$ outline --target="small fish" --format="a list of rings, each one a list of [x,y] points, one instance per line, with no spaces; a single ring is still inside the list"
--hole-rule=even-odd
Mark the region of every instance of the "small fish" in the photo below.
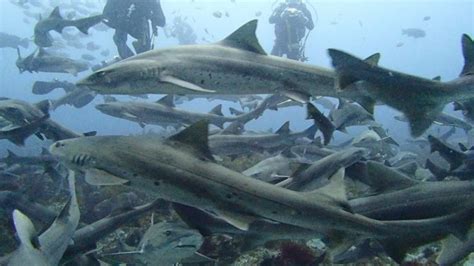
[[[408,28],[406,29],[402,29],[402,34],[407,36],[412,37],[416,39],[417,38],[422,38],[426,36],[426,32],[424,30],[416,28]]]
[[[262,12],[261,11],[257,11],[255,14],[256,17],[260,17],[262,14]]]
[[[88,61],[93,61],[97,59],[92,55],[88,54],[84,54],[80,56],[82,57],[81,58]]]
[[[425,16],[424,18],[423,16],[423,21],[428,21],[432,18],[429,16]]]
[[[90,50],[88,51],[93,51],[101,49],[100,48],[100,46],[91,41],[92,42],[88,42],[86,45],[86,49]]]
[[[213,16],[217,18],[221,18],[223,14],[221,14],[223,13],[219,11],[215,11],[214,13],[213,11]]]

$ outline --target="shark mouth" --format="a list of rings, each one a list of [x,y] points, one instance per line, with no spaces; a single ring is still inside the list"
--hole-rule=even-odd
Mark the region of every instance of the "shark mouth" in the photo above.
[[[176,248],[196,248],[196,246],[194,245],[189,244],[187,245],[178,245],[174,247]]]

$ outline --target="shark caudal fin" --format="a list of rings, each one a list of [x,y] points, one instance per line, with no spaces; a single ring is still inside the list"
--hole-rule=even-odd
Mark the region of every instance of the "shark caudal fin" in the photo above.
[[[324,139],[324,145],[330,144],[329,143],[332,138],[334,130],[335,132],[335,127],[329,119],[322,113],[312,104],[308,102],[307,107],[307,119],[313,119],[315,124],[320,131],[322,132]]]
[[[103,16],[101,15],[96,15],[98,16],[93,16],[81,19],[75,21],[75,27],[80,31],[85,34],[89,34],[88,33],[89,28],[101,22],[103,18]]]
[[[337,89],[343,89],[359,81],[364,81],[368,83],[359,89],[366,90],[366,94],[370,95],[374,99],[378,100],[404,113],[408,120],[410,127],[412,136],[420,136],[432,123],[447,102],[446,92],[443,83],[397,72],[382,68],[344,52],[334,49],[329,49],[329,54],[332,59],[332,64],[335,68],[337,76],[335,84]],[[364,107],[368,103],[360,103]]]

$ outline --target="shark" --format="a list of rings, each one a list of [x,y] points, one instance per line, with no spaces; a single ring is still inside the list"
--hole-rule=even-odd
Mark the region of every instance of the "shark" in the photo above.
[[[402,112],[408,120],[412,136],[417,137],[424,133],[439,115],[446,104],[452,102],[468,100],[474,97],[474,43],[470,36],[464,34],[461,39],[464,61],[464,66],[458,78],[447,82],[443,82],[436,79],[429,79],[407,74],[384,68],[366,62],[352,55],[342,51],[334,49],[328,51],[337,74],[336,89],[343,90],[347,89],[352,90],[354,85],[360,84],[361,89],[379,101]],[[360,81],[365,81],[362,83],[357,83]]]
[[[358,90],[339,91],[334,89],[336,77],[335,72],[330,69],[319,67],[280,57],[268,55],[261,46],[256,36],[257,20],[253,20],[245,24],[221,41],[212,44],[196,45],[184,45],[150,51],[126,59],[97,71],[76,83],[87,86],[101,94],[141,94],[145,93],[160,94],[229,94],[233,95],[282,94],[300,102],[307,102],[310,96],[346,97],[357,101],[366,107],[375,101]],[[367,59],[368,63],[375,64],[380,56],[376,54]]]
[[[85,137],[55,142],[50,147],[50,152],[58,157],[64,165],[74,171],[84,172],[87,183],[99,185],[117,185],[124,184],[141,189],[163,199],[201,209],[226,221],[241,230],[248,230],[253,221],[262,220],[296,226],[330,235],[339,232],[343,235],[356,235],[386,239],[409,237],[415,233],[432,232],[451,230],[463,232],[459,227],[459,220],[465,218],[457,216],[424,221],[413,220],[403,221],[379,221],[352,212],[348,206],[343,183],[344,169],[339,169],[331,178],[332,182],[320,189],[308,192],[297,192],[254,179],[215,163],[208,145],[208,121],[200,121],[165,140],[147,136],[103,136]]]
[[[68,178],[71,197],[60,213],[49,227],[42,233],[38,236],[31,220],[19,210],[13,210],[13,219],[16,230],[20,240],[20,246],[15,251],[4,258],[8,265],[58,265],[60,260],[68,246],[79,223],[80,215],[75,189],[75,174],[70,171]]]
[[[88,35],[88,29],[102,21],[102,15],[98,15],[80,19],[76,20],[66,20],[61,16],[59,7],[55,7],[48,17],[39,21],[35,26],[34,31],[34,43],[39,47],[47,47],[52,46],[53,43],[51,35],[49,33],[50,30],[53,30],[59,33],[62,33],[62,30],[66,27],[73,26],[83,33]]]
[[[18,57],[16,61],[16,65],[20,72],[21,73],[27,71],[31,73],[36,72],[61,73],[68,73],[77,76],[78,73],[88,70],[89,68],[88,64],[84,62],[76,60],[66,57],[59,56],[51,53],[42,48],[40,48],[25,58],[22,58],[19,48],[17,51]]]
[[[257,118],[265,111],[267,104],[270,100],[265,101],[259,105],[259,107],[252,111],[244,114],[233,117],[224,116],[222,112],[222,106],[220,103],[208,113],[200,113],[192,112],[181,109],[175,107],[173,99],[173,95],[168,95],[153,103],[147,102],[123,102],[115,101],[96,105],[96,109],[106,114],[136,122],[143,127],[147,124],[166,125],[172,125],[178,128],[183,124],[189,125],[203,119],[209,120],[213,124],[221,128],[227,123],[238,122],[244,124],[249,121]]]

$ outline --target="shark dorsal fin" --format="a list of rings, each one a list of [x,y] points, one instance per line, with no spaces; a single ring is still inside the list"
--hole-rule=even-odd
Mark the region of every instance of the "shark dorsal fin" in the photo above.
[[[37,238],[36,231],[32,222],[27,216],[18,210],[15,209],[13,213],[13,219],[15,228],[19,239],[22,245],[29,246],[27,247],[39,248]]]
[[[244,50],[256,53],[263,55],[266,55],[266,53],[259,43],[256,36],[257,20],[252,20],[242,26],[227,37],[223,40],[218,43],[222,45]]]
[[[463,34],[462,39],[462,50],[464,58],[464,66],[460,76],[470,75],[474,75],[474,42],[471,38],[471,37],[466,34]]]
[[[62,17],[60,13],[59,6],[58,6],[56,7],[55,7],[49,16],[49,18],[58,18],[62,19]]]
[[[341,201],[347,201],[347,199],[345,187],[344,182],[345,168],[340,168],[337,172],[330,177],[329,182],[328,184],[316,190],[319,193],[321,193]]]
[[[290,122],[288,121],[284,123],[275,133],[276,134],[282,135],[286,135],[290,134]]]
[[[208,113],[211,114],[221,116],[223,116],[222,109],[222,104],[220,104],[216,106]]]
[[[437,81],[441,81],[441,76],[436,76],[432,78],[432,80]]]
[[[379,62],[381,56],[380,53],[376,53],[370,56],[365,59],[364,58],[364,62],[365,62],[371,65],[372,66],[377,66]]]
[[[170,137],[168,140],[175,141],[187,145],[191,147],[200,155],[209,160],[214,160],[208,144],[209,124],[208,120],[202,120],[195,123],[178,133]]]
[[[169,107],[173,108],[175,107],[174,100],[174,96],[173,94],[169,94],[162,98],[157,101],[156,103]]]

